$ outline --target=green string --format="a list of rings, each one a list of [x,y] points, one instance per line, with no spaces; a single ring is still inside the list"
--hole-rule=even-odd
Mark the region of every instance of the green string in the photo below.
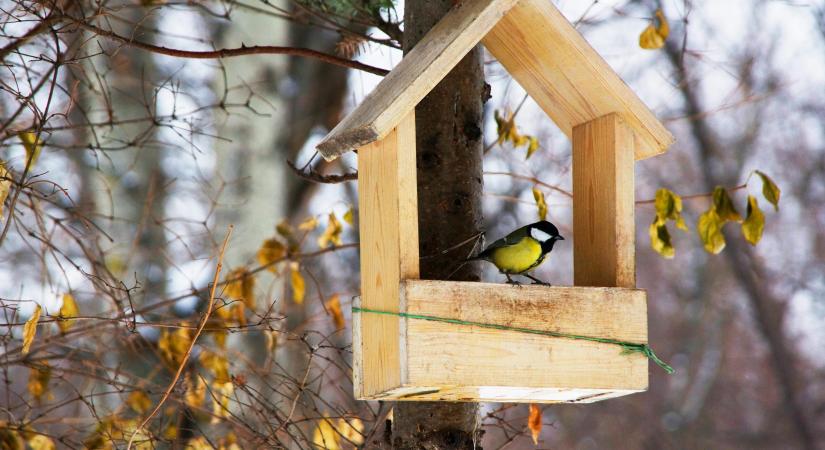
[[[406,318],[454,324],[474,326],[491,329],[521,332],[522,333],[587,341],[617,345],[622,347],[622,354],[628,354],[639,353],[644,355],[670,374],[674,373],[675,370],[669,365],[660,359],[647,344],[635,343],[613,339],[580,335],[565,333],[532,329],[469,321],[435,316],[378,310],[353,306],[351,311],[396,316]]]

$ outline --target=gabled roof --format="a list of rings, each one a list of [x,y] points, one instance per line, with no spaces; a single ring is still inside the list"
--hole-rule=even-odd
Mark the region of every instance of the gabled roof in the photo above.
[[[574,127],[610,113],[617,113],[634,129],[637,140],[635,147],[635,159],[642,159],[662,153],[673,143],[673,137],[664,126],[553,5],[550,0],[463,0],[433,28],[425,36],[356,108],[339,123],[316,147],[328,161],[346,152],[383,138],[410,112],[477,43],[482,42],[556,124],[571,138]]]

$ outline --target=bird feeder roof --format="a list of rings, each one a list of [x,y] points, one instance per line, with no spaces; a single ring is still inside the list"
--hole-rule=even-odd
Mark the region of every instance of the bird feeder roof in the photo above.
[[[349,151],[384,138],[460,61],[480,41],[559,127],[570,138],[574,127],[611,113],[619,114],[634,131],[636,160],[662,154],[673,142],[673,136],[638,97],[608,65],[549,0],[464,0],[444,16],[359,105],[336,126],[316,147],[325,158],[329,161]]]

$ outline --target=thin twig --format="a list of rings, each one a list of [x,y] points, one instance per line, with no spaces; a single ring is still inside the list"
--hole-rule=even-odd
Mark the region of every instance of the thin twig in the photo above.
[[[201,59],[214,59],[259,54],[280,54],[313,58],[331,64],[363,71],[381,76],[387,75],[390,71],[372,66],[356,61],[305,48],[278,46],[243,46],[239,48],[221,49],[210,51],[196,51],[177,49],[154,45],[122,36],[110,31],[102,29],[79,20],[66,16],[70,20],[81,28],[99,35],[119,42],[131,47],[169,56],[182,58]]]
[[[557,186],[544,182],[533,176],[517,174],[509,172],[486,171],[482,174],[487,175],[496,175],[509,176],[513,178],[518,179],[529,181],[533,183],[550,189],[570,198],[573,198],[573,194],[566,190]]]
[[[26,163],[16,190],[13,195],[9,204],[9,216],[0,233],[0,247],[3,244],[14,218],[15,207],[20,195],[25,187],[26,179],[34,162],[34,158],[38,155],[36,149],[39,143],[42,150],[42,145],[40,139],[42,133],[42,129],[48,118],[49,111],[52,101],[57,80],[61,58],[59,52],[57,58],[52,67],[52,82],[49,91],[44,111],[38,125],[37,130],[34,134],[34,139],[32,144],[34,148],[32,152],[27,152]],[[34,97],[34,93],[32,93],[32,100]]]
[[[287,166],[298,176],[306,180],[318,183],[329,184],[337,184],[349,181],[357,180],[358,176],[357,171],[353,173],[335,174],[327,175],[321,174],[312,169],[306,171],[299,168],[291,161],[287,160]]]
[[[681,200],[691,200],[703,198],[709,198],[713,196],[713,192],[704,193],[696,194],[681,196]],[[728,191],[732,192],[747,188],[748,183],[747,181],[740,185],[731,188],[727,188]],[[634,202],[638,205],[645,204],[654,204],[656,199],[650,199],[648,200],[642,200]]]
[[[175,375],[158,403],[152,411],[140,424],[131,435],[127,446],[127,450],[131,449],[134,440],[137,435],[157,413],[170,395],[178,381],[186,365],[197,340],[204,328],[212,312],[215,295],[223,263],[224,254],[233,229],[233,225],[230,225],[219,253],[216,268],[208,301],[206,311],[200,325],[196,331],[185,354],[184,355]]]

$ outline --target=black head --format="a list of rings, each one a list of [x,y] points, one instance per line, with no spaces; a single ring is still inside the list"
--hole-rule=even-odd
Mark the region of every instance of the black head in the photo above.
[[[560,235],[556,226],[547,221],[539,221],[528,226],[529,235],[533,238],[541,242],[542,248],[545,253],[552,250],[554,243],[559,240],[564,240],[564,237]]]

